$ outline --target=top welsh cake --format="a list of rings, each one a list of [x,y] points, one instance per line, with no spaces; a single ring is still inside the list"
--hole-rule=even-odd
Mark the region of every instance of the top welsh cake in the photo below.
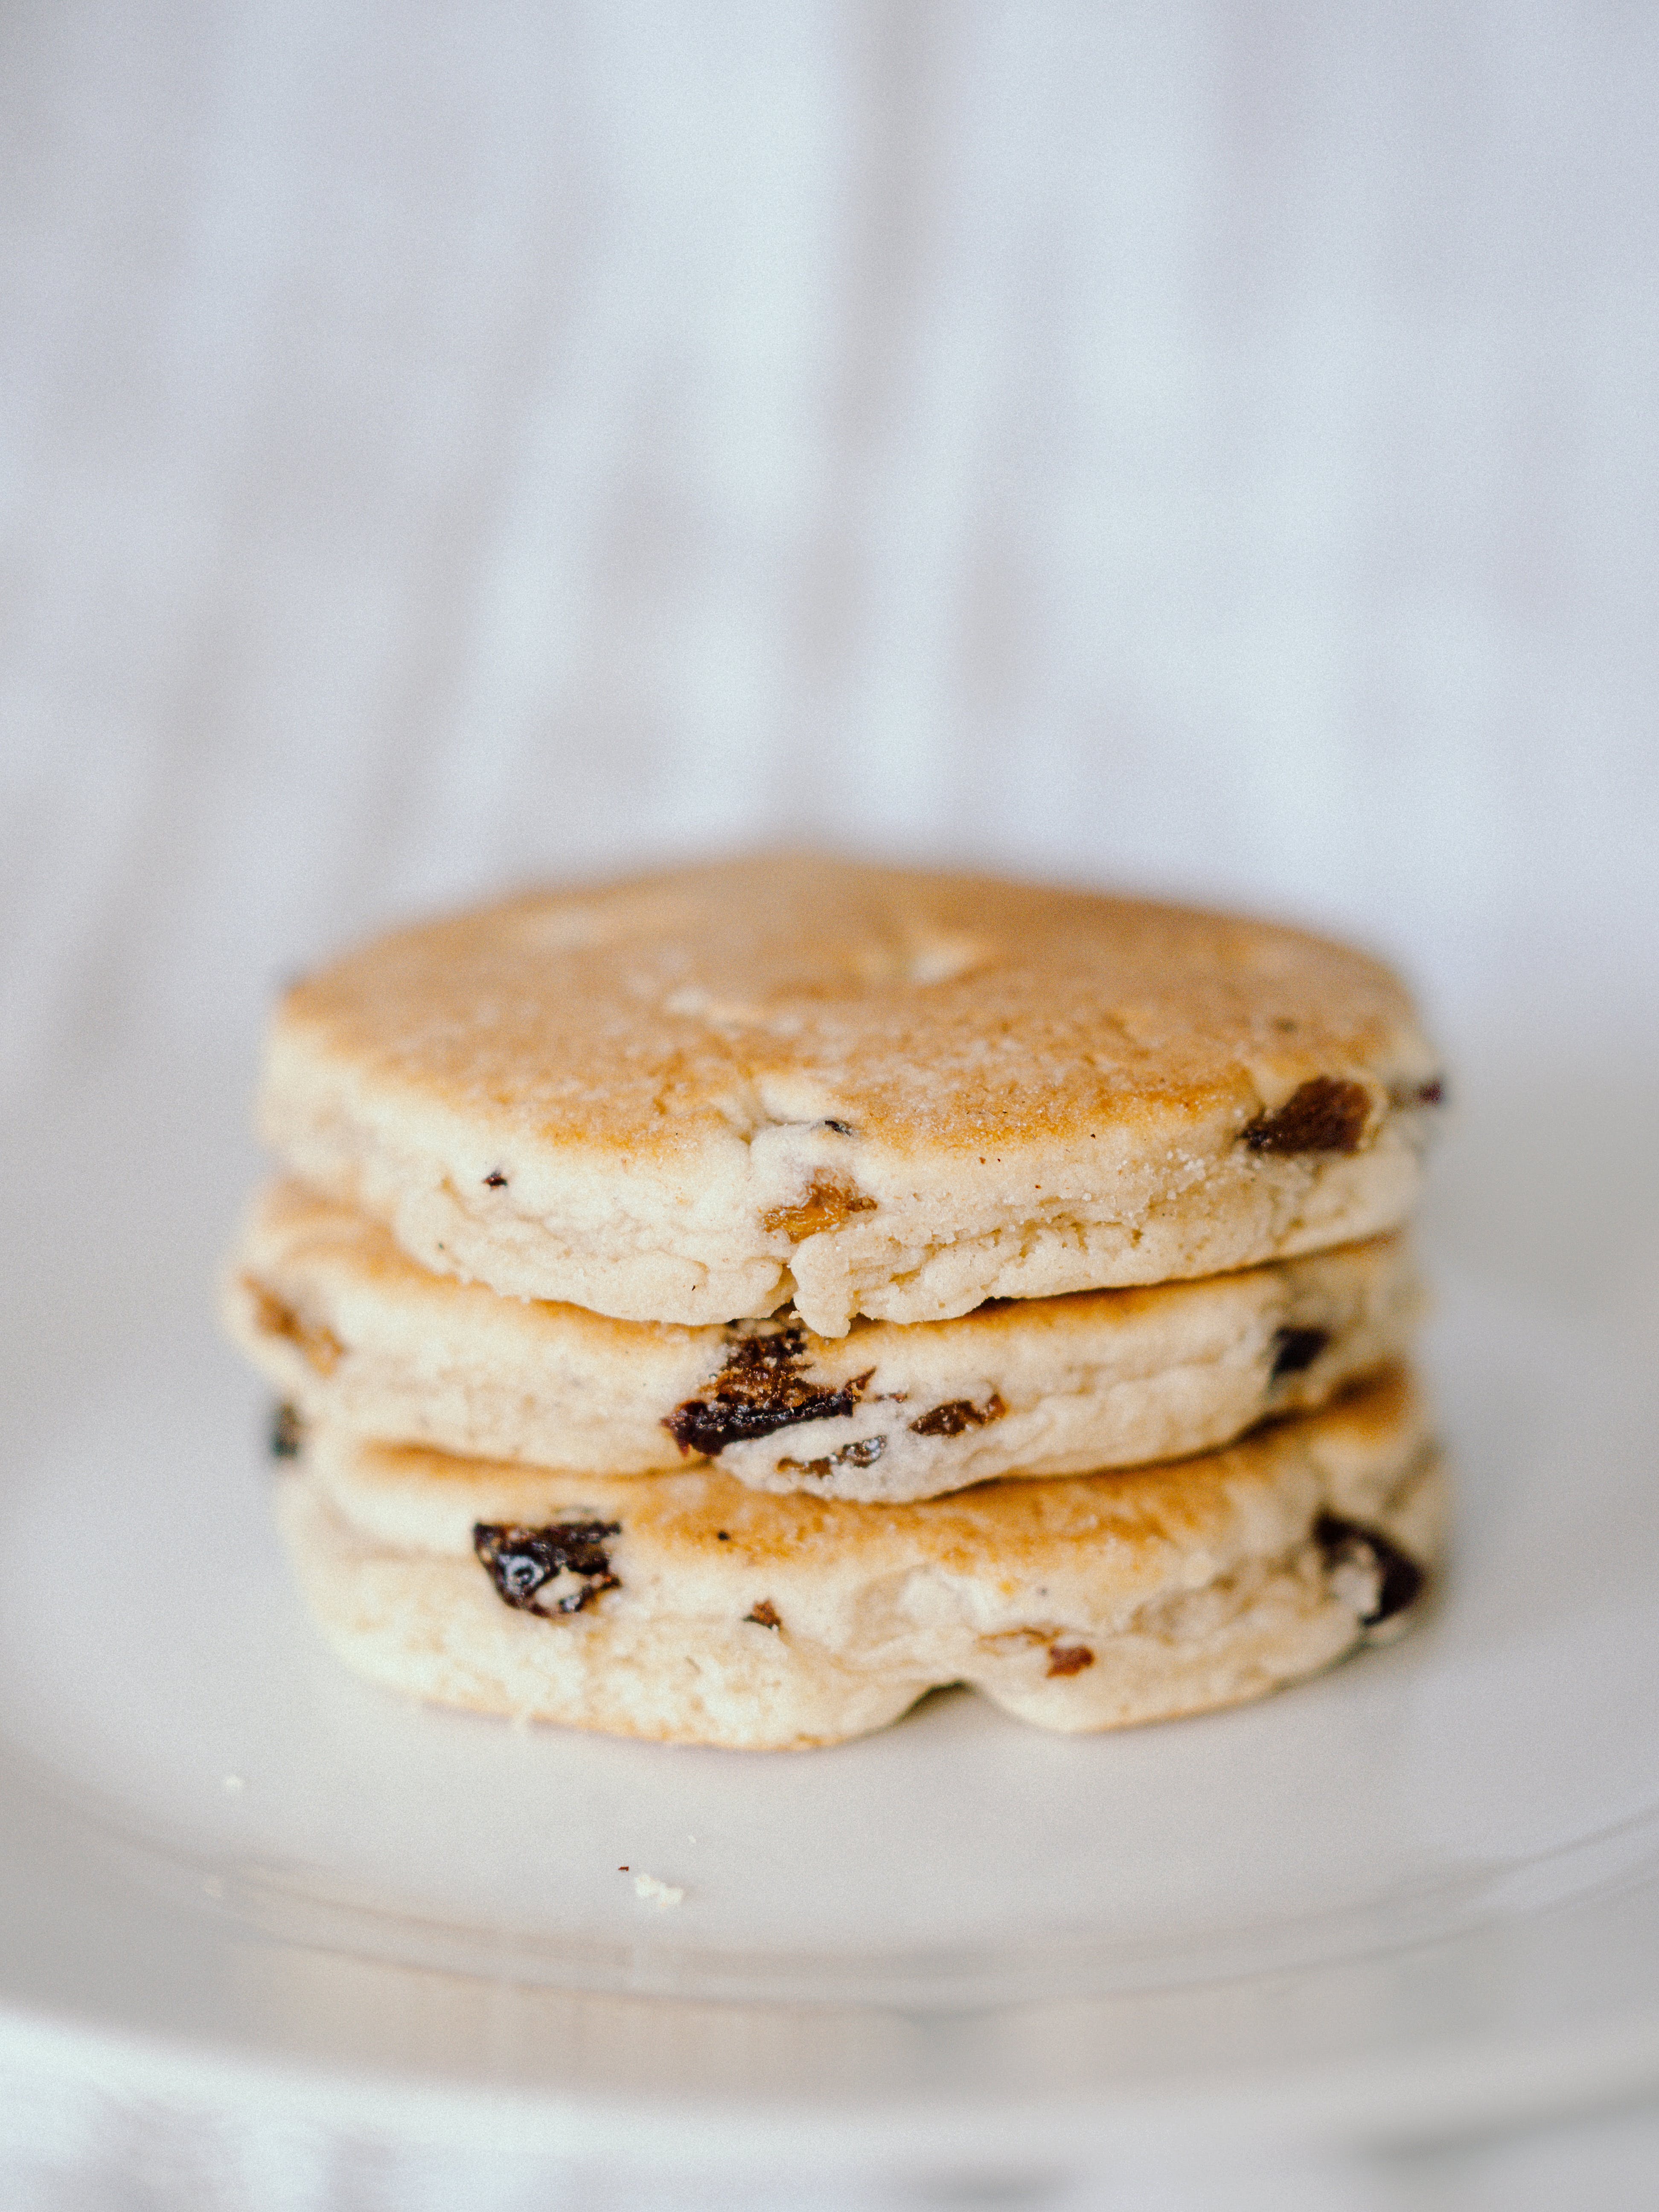
[[[857,1314],[907,1323],[959,1316],[988,1300],[1197,1277],[1368,1237],[1401,1224],[1417,1197],[1427,1124],[1441,1095],[1436,1060],[1401,983],[1371,957],[1298,931],[1200,911],[979,877],[915,872],[778,854],[660,873],[582,891],[534,893],[388,935],[290,988],[270,1024],[261,1094],[262,1133],[290,1169],[316,1188],[380,1218],[422,1265],[520,1297],[565,1301],[622,1318],[699,1324],[767,1316],[791,1301],[809,1329],[836,1337]]]

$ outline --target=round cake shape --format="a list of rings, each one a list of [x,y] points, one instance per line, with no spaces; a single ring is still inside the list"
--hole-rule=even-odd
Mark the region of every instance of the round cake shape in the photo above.
[[[856,1314],[906,1322],[952,1318],[988,1300],[1202,1276],[1368,1237],[1401,1224],[1417,1195],[1426,1126],[1442,1092],[1435,1060],[1401,982],[1365,954],[1279,926],[1085,892],[782,855],[680,870],[579,892],[539,893],[393,933],[291,988],[271,1022],[261,1091],[262,1132],[295,1174],[383,1220],[420,1264],[520,1297],[564,1300],[617,1317],[697,1324],[768,1316],[788,1302],[818,1335],[843,1335]]]

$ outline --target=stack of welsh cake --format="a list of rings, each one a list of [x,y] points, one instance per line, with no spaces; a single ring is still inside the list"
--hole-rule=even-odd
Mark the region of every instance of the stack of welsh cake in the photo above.
[[[1011,883],[778,856],[511,901],[386,937],[290,989],[270,1025],[260,1118],[284,1173],[255,1200],[228,1279],[230,1328],[282,1397],[280,1524],[321,1631],[343,1659],[391,1688],[450,1704],[631,1735],[745,1747],[824,1744],[884,1725],[934,1686],[961,1681],[1040,1726],[1089,1730],[1225,1705],[1305,1676],[1402,1622],[1429,1580],[1444,1510],[1435,1450],[1405,1359],[1421,1299],[1403,1235],[1442,1082],[1402,987],[1370,957],[1289,929],[1195,911]]]

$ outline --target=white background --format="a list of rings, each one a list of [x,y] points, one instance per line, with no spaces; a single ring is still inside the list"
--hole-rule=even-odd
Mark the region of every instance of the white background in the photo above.
[[[1516,1085],[1561,1103],[1560,1142],[1655,1049],[1659,851],[1659,12],[1640,5],[804,4],[109,4],[13,0],[0,33],[0,1100],[141,1054],[203,1069],[198,1113],[227,1112],[275,980],[380,921],[508,881],[781,837],[1164,887],[1323,920],[1394,952],[1422,986],[1475,1121]],[[198,2200],[106,2195],[113,2124],[55,2080],[29,2093],[53,2150],[15,2143],[52,2206]],[[1393,2178],[1355,2204],[1531,2203],[1510,2163]],[[1582,2154],[1581,2175],[1652,2171],[1654,2138],[1634,2122]],[[273,2168],[293,2203],[359,2201],[328,2159]]]

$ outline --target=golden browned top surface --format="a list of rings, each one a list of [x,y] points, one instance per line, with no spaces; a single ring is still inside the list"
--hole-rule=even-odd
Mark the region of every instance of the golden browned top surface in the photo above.
[[[1060,1137],[1102,1123],[1194,1115],[1256,1095],[1253,1072],[1268,1065],[1282,1096],[1305,1078],[1420,1072],[1426,1060],[1404,988],[1383,966],[1358,952],[1291,929],[1176,908],[969,876],[920,874],[790,854],[685,869],[580,892],[537,894],[399,932],[346,957],[291,989],[276,1015],[279,1031],[378,1087],[455,1109],[522,1141],[665,1154],[722,1130],[745,1137],[769,1121],[834,1118],[868,1139],[950,1149]]]

